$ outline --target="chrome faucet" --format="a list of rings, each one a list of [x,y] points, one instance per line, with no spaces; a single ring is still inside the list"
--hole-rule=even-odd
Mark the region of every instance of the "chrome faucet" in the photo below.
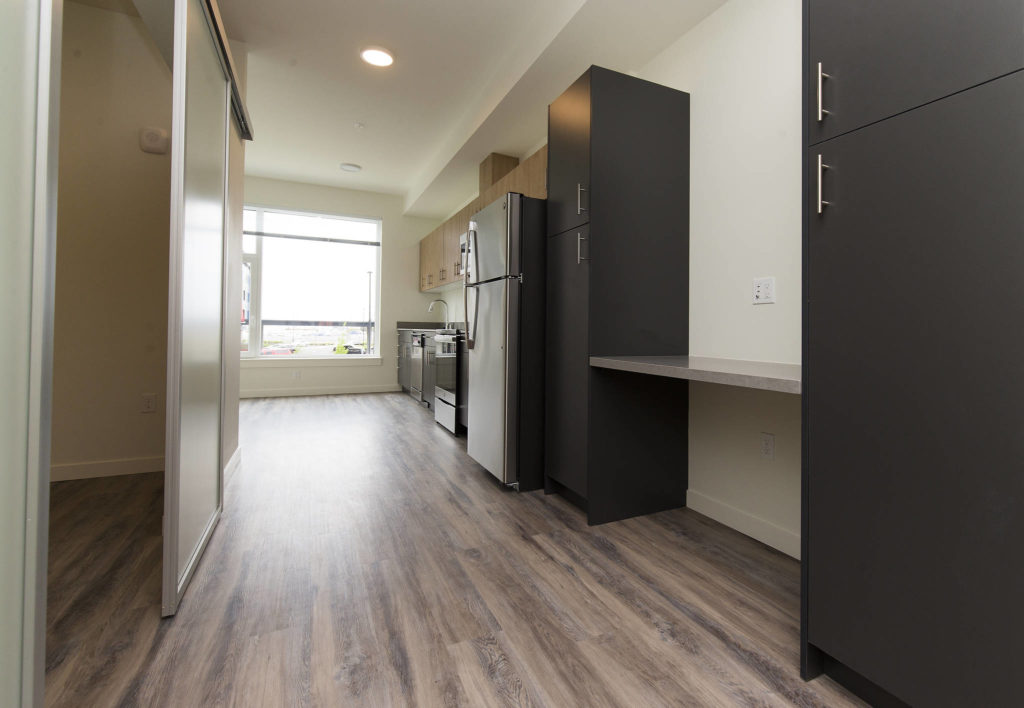
[[[445,300],[441,299],[435,299],[429,304],[428,308],[428,312],[432,312],[436,303],[441,303],[444,307],[444,315],[445,319],[444,324],[444,329],[449,329],[450,322],[448,320],[448,305]]]

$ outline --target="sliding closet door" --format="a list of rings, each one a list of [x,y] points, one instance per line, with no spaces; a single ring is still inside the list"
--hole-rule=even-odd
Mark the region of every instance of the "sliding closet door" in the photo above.
[[[221,426],[222,404],[222,314],[228,119],[229,115],[229,82],[204,0],[175,0],[174,123],[168,373],[168,417],[165,488],[163,615],[174,614],[217,522],[222,508]]]

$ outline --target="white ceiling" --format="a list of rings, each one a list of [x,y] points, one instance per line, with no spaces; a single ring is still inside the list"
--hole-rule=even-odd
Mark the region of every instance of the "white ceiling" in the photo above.
[[[623,71],[636,71],[726,0],[453,0],[219,0],[228,35],[248,45],[247,106],[253,121],[255,141],[246,148],[246,174],[400,194],[410,214],[445,217],[477,192],[477,164],[492,151],[523,157],[546,140],[546,106],[592,63]],[[368,45],[384,46],[395,54],[395,65],[381,69],[364,64],[358,53]],[[339,170],[339,162],[359,162],[364,171],[353,174]]]

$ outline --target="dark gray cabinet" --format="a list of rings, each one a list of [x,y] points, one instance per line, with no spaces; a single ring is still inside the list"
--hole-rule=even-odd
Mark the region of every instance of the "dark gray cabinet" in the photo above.
[[[807,679],[825,671],[879,705],[1011,705],[1019,703],[1015,666],[1024,652],[1024,566],[1016,560],[1024,533],[1023,410],[1017,402],[1024,396],[1024,336],[1017,325],[1024,315],[1024,300],[1014,291],[1024,254],[1024,3],[1019,0],[918,0],[849,2],[805,0],[805,111],[804,240],[802,672]],[[830,77],[818,82],[818,62]],[[825,114],[818,118],[819,89]]]
[[[547,471],[548,476],[582,498],[587,496],[586,478],[589,383],[590,372],[588,347],[589,293],[589,262],[584,259],[583,250],[589,230],[585,225],[548,239],[547,289],[549,304],[547,312],[546,409]]]
[[[613,371],[595,376],[588,362],[591,355],[676,355],[688,353],[689,94],[598,67],[592,67],[549,107],[546,429],[546,491],[562,493],[587,510],[589,523],[600,523],[685,505],[686,467],[685,424],[679,433],[680,410],[685,421],[688,390],[685,383],[652,390],[634,376]],[[643,431],[633,424],[643,419]]]
[[[588,71],[550,105],[548,124],[548,175],[547,234],[552,236],[584,224],[589,220],[591,92],[591,77],[592,71]]]
[[[409,391],[411,383],[412,333],[410,330],[398,330],[398,336],[397,355],[398,383],[404,391]]]
[[[423,365],[423,401],[430,410],[434,408],[436,377],[436,348],[433,331],[424,334]]]
[[[1018,664],[1024,653],[1024,567],[1019,558],[1024,531],[1024,332],[1024,301],[1018,286],[1024,255],[1024,72],[1018,72],[809,149],[807,325],[809,332],[805,375],[807,458],[807,641],[897,697],[913,705],[1011,705],[1019,703]],[[822,196],[829,204],[818,214],[818,155],[824,162]]]
[[[1024,67],[1024,3],[1019,0],[808,0],[809,49],[805,57],[807,65],[808,136],[812,143],[827,139],[960,91]],[[822,108],[829,113],[818,116],[818,64],[827,76],[820,81]]]

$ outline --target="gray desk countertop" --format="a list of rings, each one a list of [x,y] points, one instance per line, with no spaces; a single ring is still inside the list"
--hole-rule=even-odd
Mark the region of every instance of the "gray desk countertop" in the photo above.
[[[781,363],[737,360],[706,357],[684,356],[591,356],[590,365],[594,367],[665,377],[698,381],[794,394],[801,394],[801,365]]]

